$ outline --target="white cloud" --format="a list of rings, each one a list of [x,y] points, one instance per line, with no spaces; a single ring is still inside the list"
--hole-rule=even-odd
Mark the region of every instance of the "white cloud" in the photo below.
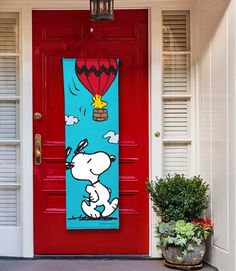
[[[103,138],[108,139],[108,142],[112,144],[118,144],[119,140],[119,134],[114,132],[115,131],[108,131],[104,136],[103,134]]]
[[[80,120],[76,117],[71,115],[65,115],[65,124],[69,126],[71,126],[77,124],[79,121]]]

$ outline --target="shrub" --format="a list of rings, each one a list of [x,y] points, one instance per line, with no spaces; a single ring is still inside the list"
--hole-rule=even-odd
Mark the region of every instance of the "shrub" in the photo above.
[[[191,178],[187,178],[183,175],[176,174],[173,176],[168,175],[166,178],[161,178],[154,181],[147,181],[147,190],[149,193],[153,202],[154,211],[162,217],[162,221],[167,222],[171,221],[184,220],[189,222],[200,219],[204,210],[208,207],[208,198],[207,194],[208,186],[201,178],[200,176],[195,176]]]

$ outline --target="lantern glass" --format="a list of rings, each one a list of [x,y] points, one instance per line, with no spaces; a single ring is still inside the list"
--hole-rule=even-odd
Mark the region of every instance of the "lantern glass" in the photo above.
[[[114,7],[114,0],[90,0],[90,19],[94,21],[101,21],[108,20],[112,20],[114,19],[114,15],[113,11]]]

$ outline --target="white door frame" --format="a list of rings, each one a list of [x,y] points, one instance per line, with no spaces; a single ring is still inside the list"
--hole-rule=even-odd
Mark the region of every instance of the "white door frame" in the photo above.
[[[7,11],[9,12],[16,11],[20,12],[20,32],[21,50],[22,56],[20,65],[21,69],[21,109],[20,113],[22,142],[21,156],[22,160],[21,167],[22,192],[21,209],[21,229],[19,237],[22,245],[18,256],[27,257],[34,257],[33,226],[33,162],[32,158],[33,148],[32,102],[33,104],[32,87],[32,10],[77,10],[88,9],[89,4],[87,0],[69,0],[41,0],[37,1],[31,0],[1,0],[0,7],[1,11]],[[153,179],[157,176],[162,176],[162,137],[157,138],[153,135],[158,130],[162,135],[162,104],[161,91],[162,87],[161,78],[161,40],[162,29],[161,24],[161,9],[191,9],[194,5],[195,1],[183,0],[185,1],[175,0],[148,0],[144,1],[140,0],[135,1],[129,0],[120,0],[114,3],[116,9],[149,9],[149,178]],[[156,218],[152,210],[150,202],[149,215],[149,255],[152,257],[161,257],[160,251],[156,249],[156,243],[154,229]]]

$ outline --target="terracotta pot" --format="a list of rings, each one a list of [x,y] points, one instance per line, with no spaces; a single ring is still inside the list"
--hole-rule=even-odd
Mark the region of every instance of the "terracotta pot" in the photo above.
[[[167,262],[174,264],[181,265],[196,265],[200,264],[202,260],[205,253],[205,241],[202,241],[200,245],[199,245],[195,243],[191,242],[192,248],[193,246],[193,251],[187,251],[186,255],[182,255],[183,248],[178,246],[173,246],[161,247],[161,248],[163,255]]]

